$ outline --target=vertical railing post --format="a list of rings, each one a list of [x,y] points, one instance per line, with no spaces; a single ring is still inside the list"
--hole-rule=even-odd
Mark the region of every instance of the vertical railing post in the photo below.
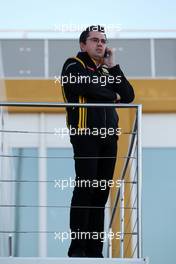
[[[108,243],[108,251],[109,249],[108,256],[110,258],[112,258],[112,239],[109,238]],[[112,232],[112,228],[109,229],[110,235]]]
[[[138,245],[137,250],[137,257],[140,258],[142,257],[142,154],[141,135],[141,129],[142,111],[142,107],[143,106],[139,105],[137,107],[137,241]]]
[[[4,126],[3,111],[3,106],[1,106],[0,109],[0,131],[1,129],[0,136],[0,156],[1,154],[0,161],[1,169],[0,174],[0,178],[2,177],[3,167],[2,157],[3,159],[2,154],[3,156],[3,131],[2,131]]]
[[[112,210],[111,205],[111,200],[110,195],[107,202],[107,207],[105,213],[106,215],[107,213],[107,218],[106,216],[107,220],[108,227],[107,229],[108,231],[110,235],[112,231],[112,227],[109,227],[110,220],[112,211],[111,208]],[[108,258],[112,258],[112,240],[110,236],[108,236],[108,241],[107,252],[107,256]]]
[[[124,258],[124,216],[125,218],[124,212],[125,214],[124,209],[124,193],[125,195],[124,190],[124,180],[121,181],[120,194],[120,235],[121,233],[120,237],[121,235],[120,242],[120,257],[123,258]]]
[[[0,109],[0,131],[1,129],[0,136],[0,180],[3,180],[4,166],[3,161],[4,147],[3,142],[4,144],[4,136],[3,131],[4,127],[3,112],[3,106],[1,106]],[[6,255],[5,254],[6,251],[7,253],[7,247],[5,245],[6,238],[6,234],[3,234],[2,232],[0,239],[0,256]],[[0,203],[3,203],[4,193],[3,189],[2,188],[2,183],[0,183]],[[0,229],[3,230],[4,230],[4,218],[2,218],[0,222]],[[0,209],[0,214],[3,215],[4,211],[2,207]]]
[[[42,232],[47,230],[47,183],[46,185],[47,177],[47,172],[46,163],[45,159],[39,159],[39,184],[38,188],[39,194],[39,237],[38,242],[39,254],[38,252],[39,257],[47,257],[47,234],[48,233]],[[39,156],[47,156],[46,149],[45,136],[43,133],[39,134]],[[40,132],[41,132],[45,130],[45,116],[43,112],[40,116]]]
[[[12,257],[12,234],[9,234],[8,239],[8,247],[9,257]]]

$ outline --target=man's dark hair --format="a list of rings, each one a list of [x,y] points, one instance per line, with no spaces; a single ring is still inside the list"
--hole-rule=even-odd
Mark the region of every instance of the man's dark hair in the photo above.
[[[103,26],[98,25],[96,26],[93,25],[88,27],[81,33],[79,40],[79,43],[81,43],[81,42],[85,44],[87,39],[89,36],[89,32],[94,31],[96,31],[104,33],[104,34],[106,38],[105,30]]]

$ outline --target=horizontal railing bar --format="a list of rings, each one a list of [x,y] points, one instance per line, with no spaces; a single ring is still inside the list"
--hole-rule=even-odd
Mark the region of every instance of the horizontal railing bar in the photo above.
[[[109,159],[116,158],[116,156],[106,157],[81,157],[65,156],[27,156],[23,155],[25,156],[17,155],[0,155],[0,157],[9,158],[30,158],[45,159],[60,159],[58,158],[63,159],[65,158],[70,159],[74,159],[72,158],[77,159],[106,159],[104,158]],[[120,159],[136,159],[136,157],[130,157],[122,156],[117,157]]]
[[[0,208],[70,208],[70,205],[66,206],[67,205],[0,205]],[[87,209],[91,208],[98,209],[102,209],[105,207],[101,206],[71,206],[71,208],[76,208],[83,209],[87,208]],[[120,207],[121,209],[130,210],[137,210],[137,207]],[[104,208],[108,208],[112,209],[112,207],[111,206],[107,206]]]
[[[126,104],[108,103],[84,103],[86,104],[80,103],[66,103],[58,102],[60,103],[36,102],[0,102],[0,106],[7,106],[24,107],[75,107],[73,106],[82,107],[106,107],[123,108],[137,108],[140,106],[137,104]]]
[[[64,133],[63,131],[63,133],[56,131],[44,131],[38,132],[40,131],[35,131],[19,130],[8,130],[0,129],[0,132],[5,133],[19,133],[23,134],[21,133],[34,134],[47,134],[51,135],[49,134],[54,135],[68,135],[68,133]],[[136,132],[121,132],[120,136],[121,135],[129,135],[136,134]],[[67,129],[67,127],[62,128],[65,129]],[[60,127],[59,128],[60,130]]]
[[[37,233],[35,234],[42,233],[52,233],[50,234],[57,233],[61,232],[63,231],[0,231],[0,233],[14,233],[12,234],[21,233],[26,233],[33,234]],[[137,232],[133,232],[132,234],[132,232],[128,232],[124,233],[118,232],[118,234],[131,235],[137,235]],[[64,232],[68,232],[69,234],[69,231],[64,231]]]
[[[0,208],[70,208],[70,205],[66,206],[68,205],[0,205]],[[84,208],[90,209],[88,208],[101,209],[105,207],[101,206],[71,206],[71,208],[75,208],[86,209]],[[104,208],[113,208],[109,206],[110,207],[108,207],[108,206]]]
[[[13,182],[22,183],[41,183],[39,182],[48,183],[54,183],[58,181],[63,180],[62,178],[60,179],[49,180],[43,181],[45,180],[41,181],[43,180],[7,180],[9,179],[4,180],[0,180],[0,182],[4,183],[2,182],[9,183]],[[125,182],[123,183],[130,184],[137,184],[137,182],[133,181],[135,182]],[[120,184],[120,179],[119,182]],[[65,180],[67,180],[66,178]],[[73,179],[74,181],[74,178]]]

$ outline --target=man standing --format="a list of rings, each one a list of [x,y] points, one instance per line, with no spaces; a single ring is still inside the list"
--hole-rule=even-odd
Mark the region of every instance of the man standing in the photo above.
[[[70,218],[70,229],[75,235],[72,241],[68,252],[68,256],[73,257],[103,257],[102,252],[103,246],[102,235],[104,228],[104,211],[109,193],[108,181],[112,180],[115,166],[117,151],[117,139],[118,117],[115,108],[111,107],[67,107],[67,124],[70,129],[74,128],[76,132],[74,136],[70,134],[70,140],[73,146],[74,154],[76,178],[75,180],[76,184],[74,189],[71,203]],[[100,103],[129,103],[133,101],[134,97],[134,92],[132,87],[125,77],[119,66],[114,63],[114,53],[113,49],[107,48],[107,41],[104,28],[100,26],[91,26],[81,33],[79,41],[81,50],[76,57],[67,59],[63,67],[61,78],[63,95],[66,102],[73,103],[94,103],[98,105]],[[101,188],[101,181],[107,182],[106,188]],[[84,233],[86,236],[79,236]],[[85,185],[77,184],[81,182]]]

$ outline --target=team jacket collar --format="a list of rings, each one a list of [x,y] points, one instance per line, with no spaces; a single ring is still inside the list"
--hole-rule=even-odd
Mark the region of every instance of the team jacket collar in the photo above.
[[[93,71],[96,71],[97,69],[97,67],[93,60],[91,59],[87,52],[79,52],[77,55],[78,58],[83,61],[87,68]]]

